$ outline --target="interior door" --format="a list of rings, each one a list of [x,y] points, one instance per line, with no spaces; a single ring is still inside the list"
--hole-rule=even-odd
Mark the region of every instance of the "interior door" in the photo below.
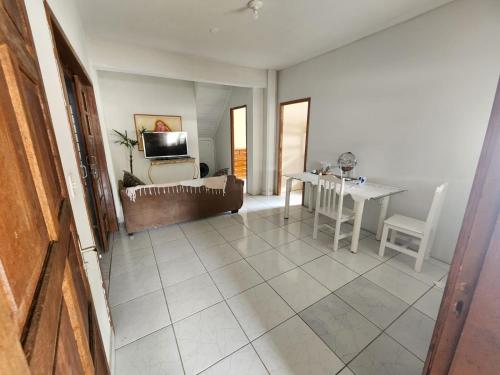
[[[99,338],[95,339],[95,324],[89,317],[94,311],[78,245],[71,208],[66,189],[56,143],[23,2],[19,0],[0,0],[0,142],[0,178],[2,182],[0,201],[0,311],[0,374],[27,373],[91,373],[97,368],[104,369],[102,373],[109,373],[105,363],[96,363],[103,346]]]
[[[500,197],[500,83],[499,81],[490,120],[457,244],[444,294],[425,365],[424,374],[490,374],[495,375],[500,373]]]
[[[87,153],[87,163],[91,177],[94,204],[95,204],[100,237],[100,241],[105,251],[110,247],[108,241],[110,233],[117,230],[117,222],[114,205],[104,152],[104,147],[102,141],[95,100],[92,87],[82,84],[78,76],[74,76],[75,86],[79,112],[80,123],[84,136]]]

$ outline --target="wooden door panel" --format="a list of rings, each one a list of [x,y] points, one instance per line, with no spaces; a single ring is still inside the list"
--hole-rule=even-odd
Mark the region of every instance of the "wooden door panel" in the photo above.
[[[91,374],[92,370],[88,369],[87,373],[78,355],[78,346],[71,323],[70,315],[65,300],[63,300],[62,304],[58,338],[57,343],[57,349],[54,370],[54,374],[61,375],[68,375]]]
[[[76,95],[79,108],[79,113],[82,120],[82,127],[84,134],[85,143],[88,154],[88,161],[91,177],[94,203],[97,209],[97,218],[99,229],[100,239],[105,251],[108,249],[108,236],[113,229],[108,226],[109,208],[106,196],[106,190],[103,185],[104,181],[108,180],[106,161],[105,163],[102,141],[100,144],[100,129],[96,126],[95,121],[98,115],[93,116],[93,112],[96,110],[91,92],[91,88],[82,84],[76,75],[75,80]],[[115,217],[114,208],[114,203],[112,207],[112,212]],[[109,194],[112,202],[112,197],[109,186]],[[102,150],[102,155],[98,152]]]
[[[90,334],[88,330],[89,325],[88,318],[88,312],[89,300],[80,298],[76,285],[81,279],[81,275],[73,273],[69,260],[66,264],[63,285],[63,299],[66,306],[74,340],[76,344],[75,356],[78,357],[78,362],[86,373],[90,374],[94,372],[93,360],[91,355],[89,342]],[[71,254],[72,250],[70,247],[69,253]]]
[[[15,26],[20,35],[24,40],[28,39],[28,28],[26,23],[25,16],[23,13],[22,7],[20,7],[18,0],[4,0],[3,5],[6,12]]]
[[[0,207],[0,217],[8,219],[0,224],[0,234],[2,241],[0,248],[0,279],[5,293],[8,298],[14,317],[17,331],[20,336],[28,313],[49,247],[49,238],[39,201],[32,198],[37,196],[35,185],[31,177],[29,164],[25,154],[20,132],[16,121],[16,117],[8,93],[4,72],[0,70],[0,142],[2,149],[0,155],[0,178],[2,182],[2,188],[0,192],[0,200],[4,203]]]
[[[59,241],[54,242],[49,252],[47,263],[44,272],[43,278],[40,282],[39,291],[33,303],[33,308],[30,319],[26,328],[26,333],[23,345],[30,368],[33,373],[47,374],[51,372],[53,364],[56,347],[56,341],[59,322],[62,297],[62,287],[66,262],[71,239],[69,227],[71,218],[71,213],[69,205],[65,204],[61,218],[61,223],[67,225],[61,228],[61,237]]]
[[[21,67],[7,45],[0,46],[0,63],[5,75],[9,94],[12,100],[17,122],[31,171],[47,228],[51,240],[57,240],[57,222],[63,199],[62,189],[57,176],[57,166],[53,155],[46,123],[47,119],[41,103],[43,97],[37,83],[30,77],[35,76],[36,71],[28,72],[25,66]]]

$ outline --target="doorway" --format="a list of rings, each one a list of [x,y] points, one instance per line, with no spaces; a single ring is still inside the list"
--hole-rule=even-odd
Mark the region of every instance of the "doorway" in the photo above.
[[[278,166],[277,189],[277,194],[280,195],[286,191],[286,174],[299,173],[305,171],[307,158],[307,149],[309,120],[310,98],[306,98],[287,102],[280,103],[279,145],[278,150]],[[297,182],[292,185],[292,191],[303,194],[303,183]]]
[[[110,234],[117,230],[118,226],[109,176],[104,151],[92,83],[88,75],[56,20],[51,10],[47,6],[47,12],[56,49],[56,55],[59,65],[60,74],[64,84],[63,88],[66,95],[66,102],[69,114],[75,153],[80,165],[80,175],[84,190],[85,201],[92,228],[97,251],[101,255],[110,248]]]
[[[236,107],[230,109],[231,146],[231,166],[232,174],[245,182],[245,190],[246,192],[247,174],[247,105]]]

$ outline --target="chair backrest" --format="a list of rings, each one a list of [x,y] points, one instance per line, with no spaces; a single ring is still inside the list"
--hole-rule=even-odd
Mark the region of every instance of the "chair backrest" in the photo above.
[[[343,203],[345,184],[345,179],[337,177],[333,175],[320,175],[319,179],[316,200],[316,209],[319,213],[337,220],[341,218],[342,214]]]
[[[445,197],[448,187],[448,183],[444,183],[436,188],[431,206],[427,216],[425,228],[425,232],[428,233],[434,230],[438,223],[441,210]]]

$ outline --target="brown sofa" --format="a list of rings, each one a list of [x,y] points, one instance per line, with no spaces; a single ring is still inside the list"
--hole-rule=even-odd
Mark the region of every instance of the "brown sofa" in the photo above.
[[[148,229],[166,225],[204,218],[225,212],[238,212],[243,203],[243,189],[244,181],[238,179],[234,176],[228,176],[226,186],[225,195],[218,194],[208,191],[203,187],[195,192],[187,192],[186,190],[177,192],[172,191],[155,195],[137,194],[135,201],[130,200],[121,181],[119,183],[120,196],[123,210],[126,231],[130,234]]]

